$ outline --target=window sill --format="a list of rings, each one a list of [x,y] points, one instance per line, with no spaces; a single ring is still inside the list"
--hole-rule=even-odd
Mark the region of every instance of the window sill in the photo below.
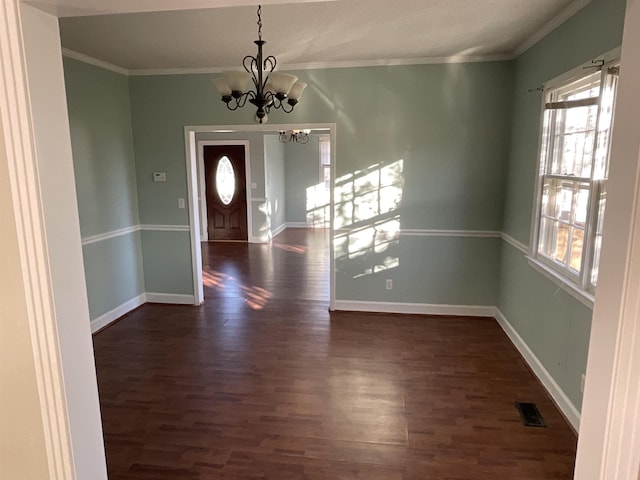
[[[579,301],[584,305],[593,311],[595,297],[590,292],[586,292],[569,281],[561,275],[537,259],[527,254],[526,258],[530,266],[544,276],[552,281],[570,295]]]

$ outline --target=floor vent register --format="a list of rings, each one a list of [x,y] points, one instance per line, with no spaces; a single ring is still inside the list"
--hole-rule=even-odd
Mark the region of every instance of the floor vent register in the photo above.
[[[516,402],[515,404],[520,414],[522,419],[525,426],[536,427],[545,427],[547,426],[537,407],[534,403]]]

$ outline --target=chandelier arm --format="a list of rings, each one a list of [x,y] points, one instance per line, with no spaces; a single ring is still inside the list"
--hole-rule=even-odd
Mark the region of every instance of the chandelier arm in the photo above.
[[[276,67],[277,63],[277,59],[273,56],[271,55],[264,59],[263,65],[264,69],[264,70],[269,72],[270,73],[274,71]]]
[[[274,92],[272,92],[267,91],[263,93],[263,97],[266,102],[266,106],[270,109],[271,108],[279,108],[278,104],[275,102],[279,102],[273,93]]]
[[[236,98],[236,97],[227,102],[225,102],[228,109],[232,111],[234,111],[238,109],[238,108],[242,108],[246,104],[247,98],[254,92],[250,91],[249,91]]]
[[[243,94],[238,100],[238,104],[240,108],[243,108],[245,106],[246,102],[249,97],[253,92],[251,90]]]
[[[239,107],[237,100],[234,102],[232,107],[232,102],[226,102],[226,105],[229,110],[234,111],[238,109]]]
[[[252,81],[257,91],[259,91],[258,81],[256,78],[255,72],[258,70],[258,60],[254,56],[248,55],[244,57],[242,63],[244,68],[251,76]]]
[[[256,63],[256,58],[250,55],[246,55],[248,56],[245,56],[242,62],[243,66],[246,71],[252,75],[254,75],[254,71],[253,68],[255,67]]]
[[[281,103],[275,96],[275,95],[272,94],[269,96],[270,100],[269,104],[271,108],[278,109],[280,109]]]
[[[278,108],[282,109],[283,112],[287,113],[291,113],[293,110],[295,106],[288,103],[289,102],[282,101],[279,106]]]
[[[275,106],[274,101],[277,100],[273,92],[265,91],[267,92],[262,92],[262,98],[263,98],[265,102],[265,106],[268,105],[270,109],[272,107],[277,108],[279,108]]]

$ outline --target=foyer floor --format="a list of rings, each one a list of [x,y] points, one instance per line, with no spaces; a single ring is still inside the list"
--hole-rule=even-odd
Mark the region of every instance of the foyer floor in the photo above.
[[[227,243],[203,244],[205,305],[198,307],[147,304],[94,337],[94,342],[109,475],[110,480],[150,479],[395,480],[512,480],[571,479],[577,439],[495,321],[489,319],[428,317],[380,314],[329,313],[328,236],[324,230],[295,230],[283,231],[270,246]],[[513,402],[536,402],[549,428],[524,427]]]

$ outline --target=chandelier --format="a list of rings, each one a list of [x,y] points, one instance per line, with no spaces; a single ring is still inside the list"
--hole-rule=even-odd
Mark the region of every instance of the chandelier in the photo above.
[[[279,133],[279,138],[280,142],[285,143],[293,143],[304,144],[308,143],[309,139],[310,130],[292,130],[288,131],[282,130]]]
[[[281,109],[287,113],[292,112],[295,106],[299,101],[307,84],[299,81],[295,75],[274,71],[277,63],[275,56],[263,57],[262,49],[266,42],[262,40],[261,6],[259,5],[257,10],[258,22],[258,40],[254,41],[258,49],[257,56],[245,56],[242,63],[245,71],[224,71],[221,76],[212,80],[228,109],[233,111],[245,106],[247,100],[257,108],[255,119],[258,123],[266,123],[271,109]],[[250,79],[253,84],[253,89],[246,90]]]

